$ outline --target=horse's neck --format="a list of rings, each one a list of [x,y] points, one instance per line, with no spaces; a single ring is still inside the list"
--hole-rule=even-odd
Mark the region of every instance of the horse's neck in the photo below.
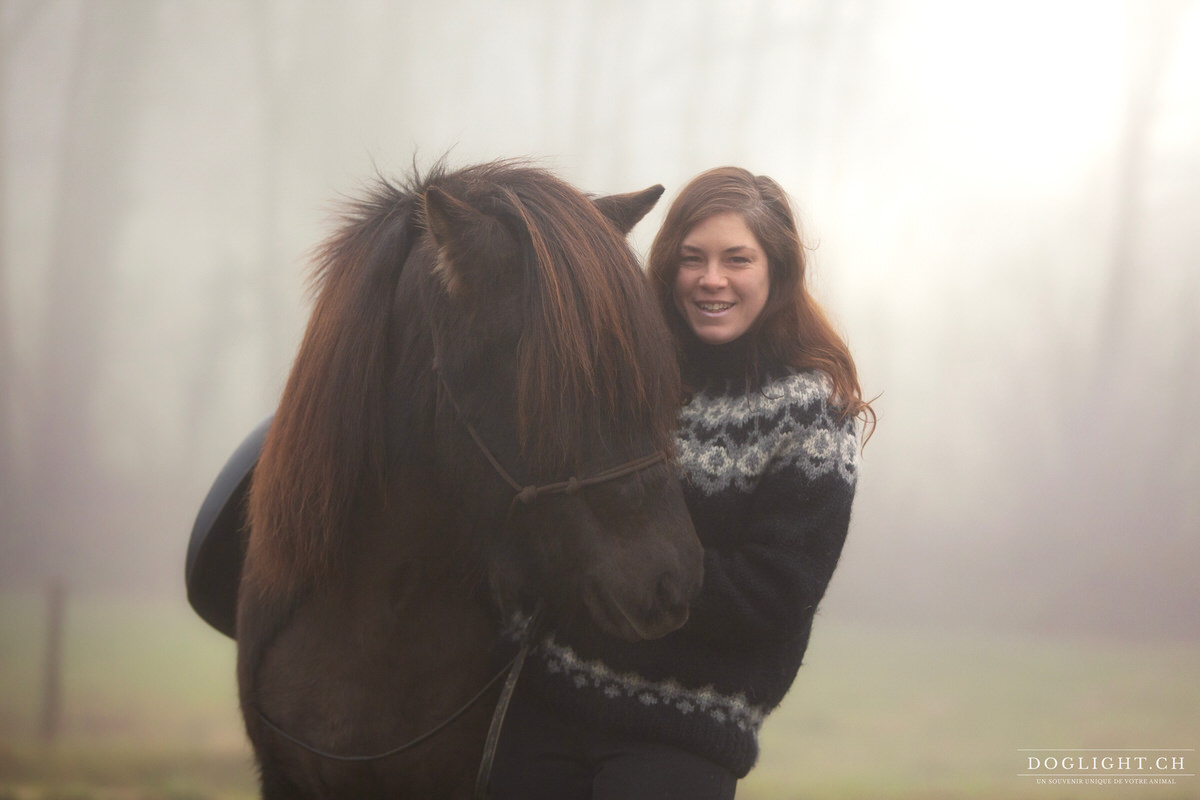
[[[392,603],[400,607],[416,607],[424,604],[427,597],[443,604],[457,606],[465,602],[475,603],[484,582],[481,555],[467,538],[454,532],[452,511],[429,484],[402,480],[378,511],[366,518],[362,530],[355,532],[356,543],[347,565],[349,582],[362,586],[388,587]]]

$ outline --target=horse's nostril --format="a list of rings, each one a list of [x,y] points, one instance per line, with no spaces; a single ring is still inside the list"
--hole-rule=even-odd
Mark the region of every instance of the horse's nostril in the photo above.
[[[673,572],[664,572],[660,577],[657,584],[656,593],[656,600],[661,608],[670,608],[681,603],[682,599],[681,593],[679,589],[679,581]]]

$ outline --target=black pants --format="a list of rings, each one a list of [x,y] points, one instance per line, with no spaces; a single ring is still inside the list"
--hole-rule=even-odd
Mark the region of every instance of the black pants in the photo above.
[[[526,697],[518,690],[506,717],[491,776],[489,797],[493,800],[668,800],[733,800],[738,779],[729,771],[703,758],[665,744],[623,740],[568,722]]]

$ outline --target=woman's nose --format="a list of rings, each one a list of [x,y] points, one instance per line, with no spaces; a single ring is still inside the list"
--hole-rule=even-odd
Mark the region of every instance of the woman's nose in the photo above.
[[[712,264],[705,269],[700,278],[701,285],[706,288],[719,288],[724,285],[725,278],[718,265]]]

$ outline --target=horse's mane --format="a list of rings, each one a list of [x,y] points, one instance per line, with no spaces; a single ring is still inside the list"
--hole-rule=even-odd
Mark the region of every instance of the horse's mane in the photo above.
[[[313,272],[314,308],[254,477],[250,502],[251,548],[262,548],[257,584],[264,588],[290,577],[321,579],[337,561],[338,545],[384,493],[403,454],[389,452],[397,406],[416,400],[388,395],[398,369],[417,369],[397,362],[392,344],[403,321],[412,336],[413,320],[395,320],[395,288],[404,267],[432,269],[432,260],[417,257],[432,250],[414,248],[422,236],[421,196],[432,185],[483,211],[501,217],[520,240],[525,284],[523,327],[517,354],[519,432],[528,461],[548,468],[566,465],[579,451],[594,413],[607,414],[617,431],[650,433],[655,447],[669,451],[678,389],[672,351],[664,324],[626,242],[584,195],[550,174],[525,164],[504,161],[449,172],[439,163],[423,178],[415,174],[400,186],[380,179],[363,198],[349,205],[339,228],[318,250]]]

